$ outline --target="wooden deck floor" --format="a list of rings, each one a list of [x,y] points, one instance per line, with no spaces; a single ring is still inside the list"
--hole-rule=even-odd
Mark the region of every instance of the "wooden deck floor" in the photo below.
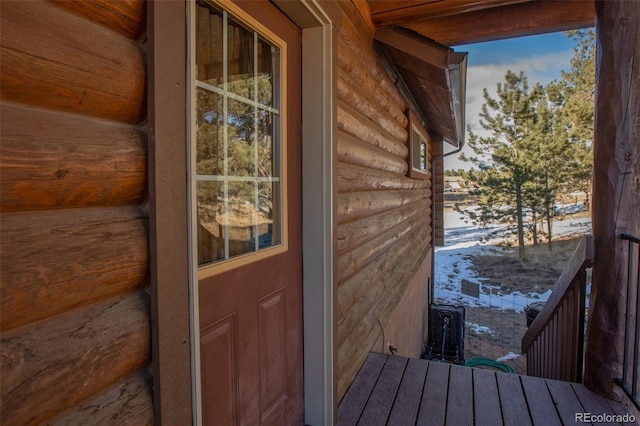
[[[576,422],[576,413],[624,415],[625,411],[621,405],[596,394],[579,384],[499,372],[492,370],[466,367],[452,364],[371,353],[338,407],[337,426],[360,425],[370,426],[381,425],[451,425],[455,426],[474,425],[535,425],[592,424],[588,422]],[[602,422],[593,424],[638,424]]]

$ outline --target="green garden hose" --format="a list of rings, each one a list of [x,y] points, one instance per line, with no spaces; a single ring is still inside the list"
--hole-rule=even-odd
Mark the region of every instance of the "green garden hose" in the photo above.
[[[467,359],[464,364],[466,366],[471,367],[484,366],[488,366],[502,371],[508,373],[515,374],[516,372],[512,367],[507,364],[495,361],[491,359],[485,358],[475,358]]]

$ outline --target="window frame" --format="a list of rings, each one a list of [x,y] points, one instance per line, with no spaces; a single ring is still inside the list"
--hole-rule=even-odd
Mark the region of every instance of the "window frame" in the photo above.
[[[407,140],[408,156],[407,160],[408,166],[407,176],[416,179],[431,180],[431,138],[413,111],[410,108],[407,115],[408,121],[408,136]],[[421,157],[420,146],[423,142],[425,146],[425,164],[426,168],[424,170],[418,169],[413,167],[415,159]],[[414,147],[414,134],[417,134],[421,139],[421,143]]]
[[[232,2],[223,2],[216,0],[206,0],[204,1],[223,11],[234,20],[253,32],[261,38],[279,49],[279,87],[274,95],[282,100],[279,110],[280,121],[279,128],[280,139],[278,148],[274,153],[273,162],[279,164],[280,206],[280,243],[271,246],[240,254],[224,259],[220,259],[201,265],[197,265],[198,247],[196,242],[196,253],[192,254],[196,257],[197,279],[202,280],[288,251],[288,222],[287,181],[287,101],[287,71],[288,55],[286,42],[280,38],[261,23],[249,15]],[[198,178],[196,163],[197,141],[196,107],[197,103],[196,90],[200,87],[195,74],[196,66],[196,51],[192,51],[189,63],[191,100],[190,101],[191,118],[189,122],[190,129],[191,165],[189,172],[191,196],[190,206],[192,218],[192,238],[197,242],[198,225],[197,188]]]

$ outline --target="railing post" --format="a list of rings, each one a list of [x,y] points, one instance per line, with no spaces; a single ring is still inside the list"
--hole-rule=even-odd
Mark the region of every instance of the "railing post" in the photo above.
[[[629,240],[627,245],[629,254],[627,282],[627,298],[625,318],[625,334],[623,370],[623,382],[625,384],[628,376],[629,356],[629,345],[631,330],[631,313],[632,303],[630,295],[633,290],[631,277],[633,272],[633,263],[631,262],[633,251],[633,243]],[[622,238],[624,238],[623,234]]]
[[[640,315],[637,315],[640,311],[640,253],[639,253],[637,265],[638,271],[638,277],[635,294],[636,294],[636,310],[635,339],[634,359],[633,363],[632,392],[632,397],[637,403],[638,399],[638,371],[640,343]],[[629,265],[632,265],[632,242],[629,240]],[[633,281],[631,276],[632,272],[631,270],[628,277],[629,287],[631,287]],[[628,290],[627,297],[629,301],[631,298],[631,292]],[[630,320],[630,312],[628,312],[629,318]]]
[[[640,408],[640,401],[638,400],[639,384],[638,372],[640,361],[640,315],[638,314],[640,311],[640,239],[629,235],[622,234],[620,237],[623,241],[628,241],[627,250],[628,254],[627,263],[627,294],[625,320],[624,345],[623,366],[622,378],[615,380],[630,398],[637,407]],[[632,297],[635,294],[636,301],[635,308],[635,329],[633,333],[631,329],[634,304],[633,306]],[[628,382],[629,378],[630,357],[633,350],[633,355],[631,377],[631,383]],[[636,246],[639,250],[635,260],[634,254]],[[634,346],[631,344],[632,335]],[[636,272],[634,284],[634,271]]]
[[[584,354],[585,326],[585,309],[586,287],[586,271],[584,268],[579,276],[578,297],[578,313],[577,311],[578,319],[577,330],[578,340],[577,344],[576,373],[576,382],[583,382]]]

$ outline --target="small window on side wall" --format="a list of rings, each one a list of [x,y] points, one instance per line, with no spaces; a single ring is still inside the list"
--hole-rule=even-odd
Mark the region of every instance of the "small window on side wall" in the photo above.
[[[429,150],[429,136],[424,128],[413,112],[409,110],[408,119],[409,117],[409,138],[407,143],[409,151],[408,162],[409,167],[407,175],[412,178],[429,180],[431,177],[430,167],[431,161]]]

